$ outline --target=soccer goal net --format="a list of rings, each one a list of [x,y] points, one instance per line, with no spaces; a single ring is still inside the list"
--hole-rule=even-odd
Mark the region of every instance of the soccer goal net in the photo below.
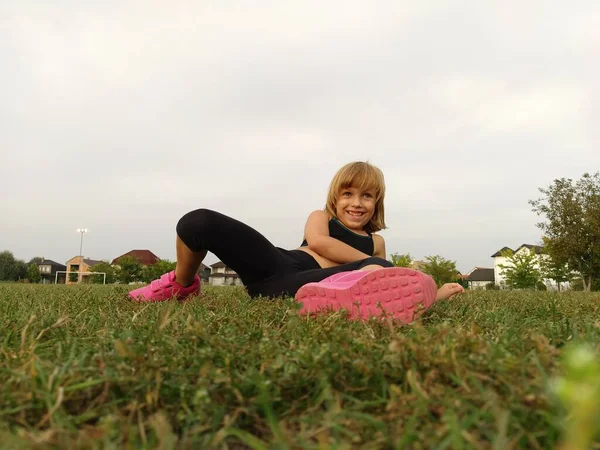
[[[97,283],[102,278],[102,284],[106,284],[106,272],[89,272],[67,271],[57,271],[55,277],[55,284],[58,284],[59,273],[65,273],[65,283],[80,283],[78,282],[87,283]],[[89,277],[91,278],[84,279],[84,277]]]

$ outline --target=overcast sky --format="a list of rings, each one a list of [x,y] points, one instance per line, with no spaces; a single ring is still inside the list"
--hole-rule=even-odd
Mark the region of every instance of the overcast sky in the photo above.
[[[446,1],[304,1],[300,2],[64,1],[7,0],[0,3],[0,250],[8,249],[21,259],[43,256],[63,263],[80,252],[78,227],[89,228],[82,245],[85,257],[110,260],[132,249],[149,249],[160,257],[175,260],[175,224],[184,213],[200,207],[214,209],[253,226],[279,247],[294,248],[300,244],[307,214],[323,207],[329,182],[339,167],[353,160],[367,160],[383,169],[387,182],[385,240],[388,253],[409,253],[417,259],[436,254],[455,261],[463,273],[476,266],[493,267],[490,255],[501,247],[540,242],[540,232],[528,201],[557,177],[579,178],[582,173],[600,170],[600,1],[527,1],[484,2]],[[205,262],[218,261],[213,254]]]

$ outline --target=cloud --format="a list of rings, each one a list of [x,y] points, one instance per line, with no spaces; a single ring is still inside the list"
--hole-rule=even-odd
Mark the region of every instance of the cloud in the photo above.
[[[0,190],[11,194],[3,198],[0,244],[26,259],[40,253],[59,261],[72,257],[73,230],[84,225],[92,231],[85,237],[88,256],[110,259],[135,247],[149,248],[161,256],[174,259],[174,227],[181,214],[198,207],[210,207],[250,223],[280,246],[296,246],[301,240],[304,221],[310,211],[322,207],[330,179],[340,166],[351,160],[369,160],[383,169],[388,185],[386,208],[390,229],[384,232],[389,252],[409,250],[417,257],[438,253],[458,261],[462,270],[491,263],[489,255],[499,248],[540,239],[527,201],[558,176],[576,177],[600,165],[598,128],[600,9],[595,1],[579,2],[576,7],[559,1],[468,5],[457,2],[344,2],[260,3],[222,1],[213,5],[185,2],[69,2],[55,5],[15,2],[0,6],[0,55],[6,69],[0,72],[0,143],[4,160],[0,167]]]

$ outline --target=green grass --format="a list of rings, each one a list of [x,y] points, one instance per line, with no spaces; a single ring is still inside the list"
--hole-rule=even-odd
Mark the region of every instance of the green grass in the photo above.
[[[204,288],[205,296],[190,302],[143,305],[127,302],[125,286],[52,286],[4,284],[0,286],[0,448],[71,448],[376,449],[384,448],[465,449],[555,448],[561,438],[563,413],[548,391],[548,380],[559,372],[560,349],[569,341],[589,341],[597,350],[600,339],[600,293],[489,292],[477,291],[435,306],[419,321],[407,327],[387,321],[349,322],[341,312],[310,318],[297,315],[293,300],[250,300],[241,288]]]

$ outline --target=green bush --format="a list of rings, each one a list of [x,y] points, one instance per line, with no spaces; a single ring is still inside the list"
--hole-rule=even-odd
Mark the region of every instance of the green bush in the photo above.
[[[583,280],[579,277],[575,277],[577,278],[573,278],[570,282],[570,286],[571,290],[576,291],[583,291],[584,287],[583,284]]]

